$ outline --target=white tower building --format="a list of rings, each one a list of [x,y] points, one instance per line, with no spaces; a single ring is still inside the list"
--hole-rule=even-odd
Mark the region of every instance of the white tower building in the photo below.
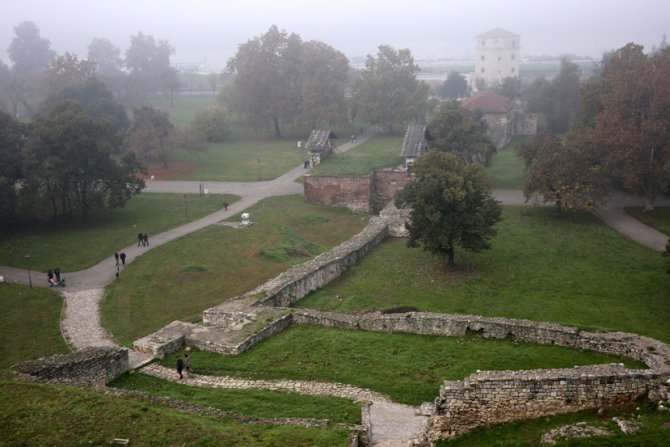
[[[476,36],[476,49],[475,76],[476,80],[482,79],[486,82],[486,86],[493,86],[498,84],[504,79],[509,77],[518,78],[519,74],[520,42],[520,35],[498,28],[497,28]]]

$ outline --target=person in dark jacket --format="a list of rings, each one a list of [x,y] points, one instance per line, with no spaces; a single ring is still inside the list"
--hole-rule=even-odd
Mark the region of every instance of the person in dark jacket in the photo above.
[[[183,359],[179,356],[177,358],[177,362],[176,366],[177,372],[179,376],[179,379],[183,379],[183,376],[182,372],[184,368],[184,363]]]

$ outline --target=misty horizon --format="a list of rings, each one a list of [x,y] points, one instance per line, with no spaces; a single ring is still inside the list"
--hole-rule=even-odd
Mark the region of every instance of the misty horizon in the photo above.
[[[502,5],[492,0],[468,2],[417,0],[407,4],[392,4],[378,0],[363,1],[311,2],[304,0],[289,0],[281,2],[254,0],[232,4],[203,0],[183,2],[173,0],[132,2],[127,0],[92,2],[66,0],[59,2],[57,7],[38,0],[27,0],[3,6],[0,31],[1,60],[8,61],[7,49],[14,36],[14,27],[24,21],[32,21],[38,26],[42,37],[50,40],[52,48],[59,54],[70,52],[86,59],[88,45],[95,38],[106,38],[123,51],[128,48],[130,36],[141,32],[169,42],[175,51],[171,61],[176,65],[196,64],[206,66],[209,71],[222,71],[240,44],[264,33],[273,24],[290,33],[299,34],[303,40],[317,40],[327,43],[351,59],[376,53],[378,45],[388,44],[396,48],[409,48],[416,59],[473,59],[475,49],[475,36],[498,27],[521,35],[521,56],[574,54],[598,59],[604,52],[619,48],[630,42],[641,44],[648,51],[660,42],[667,29],[667,19],[670,15],[670,2],[643,0],[636,2],[582,2],[567,0],[557,4],[514,0]]]

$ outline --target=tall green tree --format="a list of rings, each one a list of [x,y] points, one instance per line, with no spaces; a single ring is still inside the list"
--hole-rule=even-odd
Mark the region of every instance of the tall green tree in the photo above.
[[[413,121],[424,121],[428,106],[429,86],[424,82],[417,80],[416,74],[419,70],[419,66],[415,64],[409,49],[396,50],[387,44],[378,47],[377,57],[367,56],[364,69],[360,72],[360,77],[354,88],[354,94],[358,115],[363,119],[371,123],[384,126],[391,132]]]
[[[17,217],[17,209],[18,205],[16,184],[22,177],[22,161],[21,156],[26,130],[25,126],[7,113],[0,112],[0,160],[3,160],[0,164],[0,226],[15,222]]]
[[[432,147],[443,152],[450,152],[458,155],[464,163],[470,164],[476,162],[487,166],[496,152],[495,146],[487,135],[485,123],[474,118],[471,112],[455,102],[449,102],[440,106],[431,116],[428,126],[433,137]]]
[[[229,135],[230,131],[225,111],[220,108],[210,108],[197,111],[195,114],[191,124],[192,129],[206,140],[212,142],[217,142],[222,141]]]
[[[38,119],[33,125],[26,143],[24,170],[24,186],[21,193],[39,203],[43,199],[50,205],[53,221],[60,215],[72,218],[78,213],[85,218],[96,208],[122,206],[132,195],[140,192],[145,183],[135,175],[143,169],[132,154],[127,154],[118,161],[112,157],[112,136],[109,124],[87,115],[79,103],[68,99],[55,105],[46,116]]]
[[[227,68],[234,76],[230,87],[231,93],[230,99],[233,110],[245,117],[248,123],[258,129],[264,128],[270,119],[274,127],[275,137],[279,139],[282,135],[282,121],[291,122],[299,114],[300,96],[300,77],[302,49],[301,37],[294,33],[290,34],[283,30],[279,30],[276,25],[272,25],[265,34],[254,38],[239,46],[236,54],[228,62]]]
[[[124,63],[129,72],[128,80],[132,85],[133,94],[139,95],[139,99],[145,97],[147,93],[161,92],[172,97],[177,90],[179,85],[177,75],[177,70],[171,66],[170,57],[175,52],[167,40],[159,40],[150,35],[139,32],[131,37],[131,43],[125,54]]]
[[[27,21],[18,25],[14,28],[15,36],[12,40],[8,49],[9,57],[12,63],[10,75],[8,96],[12,105],[12,113],[16,118],[22,110],[31,117],[34,111],[34,107],[45,94],[44,89],[43,74],[49,67],[56,54],[50,47],[50,41],[40,36],[39,28],[33,22]]]
[[[459,73],[455,71],[451,71],[442,85],[438,88],[438,95],[443,98],[454,100],[466,97],[468,94],[468,90],[467,79]]]
[[[95,75],[96,68],[95,63],[85,60],[80,60],[76,55],[66,52],[64,55],[56,57],[49,68],[44,75],[47,85],[49,94],[52,95],[58,94],[66,88],[79,86]]]
[[[397,207],[412,206],[409,222],[405,224],[409,231],[408,246],[413,247],[421,246],[432,253],[446,256],[448,266],[454,266],[454,251],[457,246],[469,251],[476,252],[490,248],[490,239],[497,233],[494,225],[502,219],[502,209],[492,196],[490,181],[484,168],[479,164],[464,164],[457,155],[433,151],[416,160],[414,167],[415,179],[396,194],[395,202]]]
[[[609,193],[609,185],[605,166],[590,142],[577,133],[571,133],[565,143],[559,138],[547,131],[543,131],[530,141],[516,148],[516,152],[524,161],[526,173],[523,189],[527,202],[536,194],[541,195],[544,202],[553,202],[559,211],[563,209],[576,210],[589,210],[603,202]]]
[[[150,106],[142,106],[133,110],[133,118],[128,132],[126,144],[128,151],[135,153],[141,162],[150,163],[160,163],[167,168],[174,147],[173,138],[174,126],[169,119],[167,113],[157,110]]]

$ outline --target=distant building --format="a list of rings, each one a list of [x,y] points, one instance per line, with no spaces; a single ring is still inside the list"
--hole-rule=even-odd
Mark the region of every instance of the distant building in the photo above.
[[[304,147],[309,151],[311,166],[316,166],[320,164],[322,160],[335,150],[335,146],[331,140],[337,138],[335,134],[329,130],[312,130],[308,139]]]
[[[477,81],[483,80],[487,87],[498,85],[504,78],[519,78],[520,40],[520,35],[498,28],[497,28],[476,36],[476,45],[475,76]]]
[[[432,141],[432,137],[429,131],[425,125],[408,125],[404,138],[401,154],[405,159],[406,167],[411,167],[416,159],[425,153],[429,151],[429,141]]]
[[[509,99],[503,96],[490,92],[480,92],[462,101],[461,104],[466,108],[472,112],[478,111],[481,115],[483,120],[488,124],[487,132],[497,149],[501,149],[510,141],[513,136],[522,135],[535,135],[537,130],[537,115],[525,113],[516,109],[514,103]]]

